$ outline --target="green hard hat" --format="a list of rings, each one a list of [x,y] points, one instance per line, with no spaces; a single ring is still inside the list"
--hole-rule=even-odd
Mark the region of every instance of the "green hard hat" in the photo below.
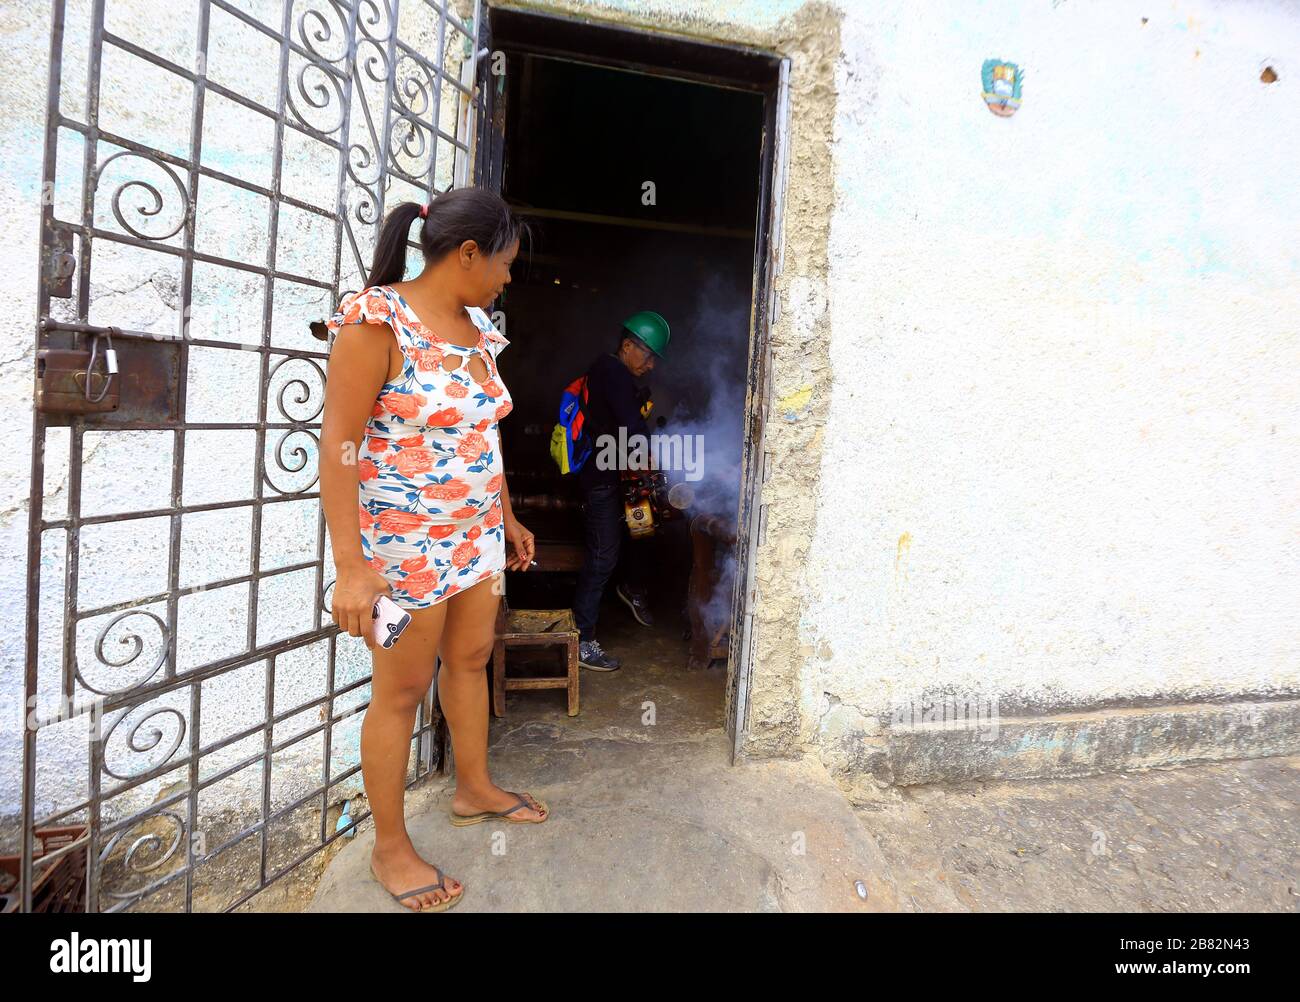
[[[670,337],[669,325],[661,315],[653,311],[640,311],[627,318],[623,323],[623,327],[638,338],[656,355],[663,359]]]

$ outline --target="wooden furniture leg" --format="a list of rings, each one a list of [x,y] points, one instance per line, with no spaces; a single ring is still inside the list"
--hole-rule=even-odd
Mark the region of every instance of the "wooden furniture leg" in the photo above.
[[[568,716],[576,716],[579,712],[579,677],[580,669],[578,661],[578,637],[570,633],[566,647],[568,684],[567,688],[568,702]]]

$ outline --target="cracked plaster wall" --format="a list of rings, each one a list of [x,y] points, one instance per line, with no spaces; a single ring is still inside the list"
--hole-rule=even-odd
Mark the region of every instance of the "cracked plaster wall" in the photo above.
[[[753,756],[797,754],[879,736],[894,707],[943,691],[997,700],[1004,713],[1029,714],[1120,704],[1284,696],[1300,690],[1296,627],[1299,434],[1295,318],[1300,300],[1300,195],[1291,180],[1300,135],[1287,127],[1300,110],[1289,54],[1300,40],[1300,16],[1287,4],[1000,2],[972,4],[560,3],[543,9],[601,14],[626,23],[767,48],[791,56],[792,141],[779,317],[772,330],[774,379],[766,437],[768,528],[758,554],[757,634],[745,752]],[[980,67],[987,58],[1005,58],[1025,68],[1024,105],[1013,118],[994,117],[981,100]]]
[[[895,710],[941,692],[995,699],[1002,714],[1030,716],[1082,708],[1294,695],[1300,687],[1295,599],[1300,593],[1300,399],[1294,374],[1300,370],[1300,190],[1294,183],[1300,101],[1294,67],[1270,85],[1260,73],[1300,47],[1300,12],[1286,3],[997,3],[933,5],[845,4],[834,147],[836,190],[830,244],[830,386],[807,589],[797,648],[802,742],[820,744],[834,764],[867,750]],[[1026,68],[1022,107],[1011,119],[992,116],[979,99],[980,64],[996,56]]]
[[[989,693],[1024,713],[1136,699],[1295,692],[1300,681],[1295,659],[1297,394],[1297,190],[1289,181],[1298,150],[1296,76],[1281,54],[1300,50],[1300,20],[1287,5],[1163,4],[1143,12],[1127,4],[950,4],[758,2],[578,2],[507,4],[771,49],[791,57],[792,137],[779,317],[772,330],[773,392],[767,427],[767,535],[758,552],[757,632],[745,754],[788,755],[877,734],[892,702],[936,690]],[[4,83],[4,235],[19,267],[9,279],[18,322],[0,361],[0,393],[24,422],[29,400],[35,206],[46,29],[39,12],[7,12],[3,31],[35,56]],[[980,100],[979,65],[994,55],[1027,67],[1023,108],[1010,120],[993,117]],[[22,554],[27,451],[9,450],[0,525],[7,553]],[[21,620],[22,560],[8,559],[0,583],[0,604],[15,627]],[[9,682],[20,633],[12,628],[0,645]],[[18,772],[10,731],[0,752],[4,776]],[[1282,75],[1267,86],[1258,77],[1269,59]],[[158,285],[120,292],[166,296]]]

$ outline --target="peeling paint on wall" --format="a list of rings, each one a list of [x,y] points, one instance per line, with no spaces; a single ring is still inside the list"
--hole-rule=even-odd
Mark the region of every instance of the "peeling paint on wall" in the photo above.
[[[814,389],[810,386],[805,386],[778,399],[777,404],[777,410],[784,412],[785,417],[789,420],[795,419],[811,400]]]
[[[900,535],[897,543],[894,567],[896,579],[898,577],[904,558],[910,550],[910,546],[912,542],[912,536],[910,532],[905,532]]]

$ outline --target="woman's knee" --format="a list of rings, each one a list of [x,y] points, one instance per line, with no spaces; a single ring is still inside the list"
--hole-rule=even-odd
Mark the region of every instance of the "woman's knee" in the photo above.
[[[420,705],[428,691],[432,682],[432,676],[422,684],[419,680],[399,681],[391,681],[381,686],[372,685],[371,705],[382,703],[394,710],[407,711]]]
[[[443,668],[458,672],[482,672],[493,652],[494,638],[489,636],[482,641],[460,641],[442,652],[441,658]]]

